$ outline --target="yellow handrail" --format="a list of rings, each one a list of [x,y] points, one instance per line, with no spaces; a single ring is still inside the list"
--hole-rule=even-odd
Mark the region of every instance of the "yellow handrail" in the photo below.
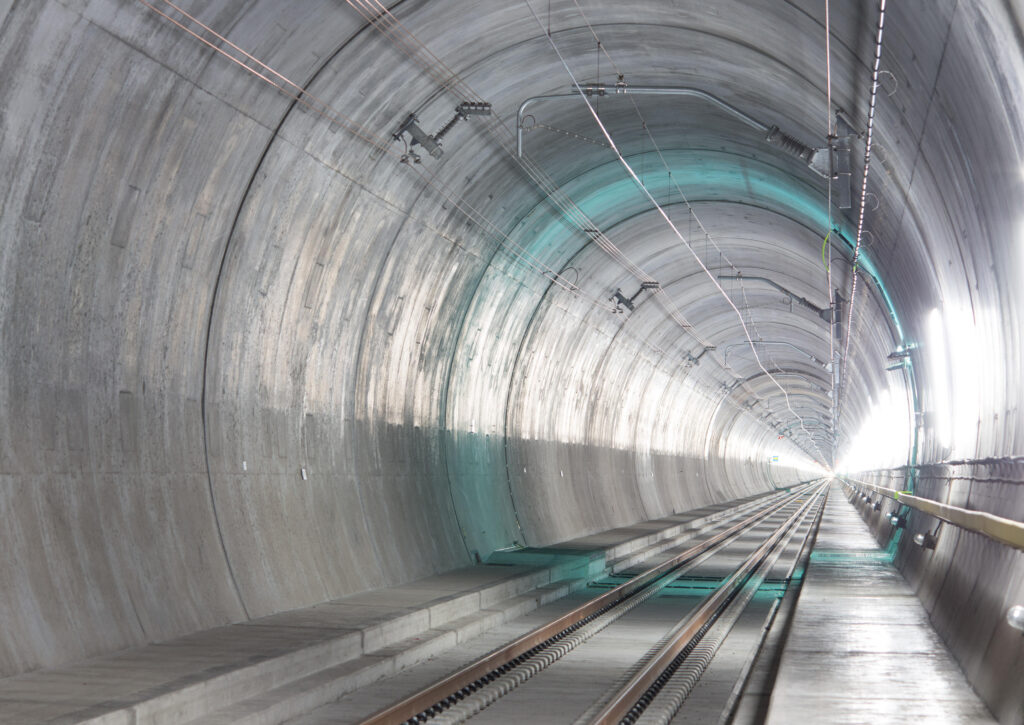
[[[995,541],[1024,551],[1024,523],[987,513],[941,503],[933,500],[916,496],[908,492],[883,487],[856,479],[840,477],[856,486],[863,487],[939,519],[964,529],[981,534]]]

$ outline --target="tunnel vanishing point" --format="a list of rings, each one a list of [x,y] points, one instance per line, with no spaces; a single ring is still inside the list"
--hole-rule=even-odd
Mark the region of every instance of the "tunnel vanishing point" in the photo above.
[[[548,605],[519,582],[590,556],[575,597],[611,571],[609,547],[734,506],[775,499],[822,479],[819,548],[837,511],[855,511],[874,548],[860,553],[914,594],[905,598],[988,718],[1024,722],[1024,466],[1024,5],[1018,0],[508,0],[293,0],[0,0],[0,723],[284,722],[358,689],[347,685],[289,711],[274,688],[350,663],[444,632],[448,639],[361,679],[361,688],[472,639],[442,616],[441,591],[456,620],[482,616],[497,571],[508,595]],[[890,661],[881,689],[895,704],[874,722],[944,697],[917,680],[931,655],[916,651]],[[856,623],[874,636],[903,616],[877,595]],[[817,567],[854,560],[813,550],[790,630],[796,633]],[[780,679],[801,660],[783,640],[774,670]],[[215,713],[264,697],[250,720]],[[477,635],[516,618],[505,610],[475,624]],[[335,644],[355,631],[356,651]],[[458,609],[471,589],[476,609]]]

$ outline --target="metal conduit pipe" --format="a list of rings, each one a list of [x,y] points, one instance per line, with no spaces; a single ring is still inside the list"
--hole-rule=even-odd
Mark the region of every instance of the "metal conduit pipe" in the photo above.
[[[719,275],[718,280],[737,280],[758,281],[763,282],[783,293],[801,305],[815,312],[827,322],[830,317],[828,308],[819,307],[811,302],[806,298],[795,293],[786,288],[769,278],[761,276],[731,275]]]
[[[821,380],[815,379],[799,373],[788,371],[772,371],[771,375],[777,378],[782,377],[791,377],[796,378],[808,383],[809,387],[818,389],[827,394],[829,391]],[[765,373],[758,373],[743,379],[743,382],[748,384],[755,380],[765,377]]]
[[[822,177],[828,178],[828,170],[816,162],[821,152],[827,150],[808,146],[781,131],[777,126],[769,126],[711,93],[696,88],[685,87],[631,86],[622,83],[614,86],[614,95],[650,95],[692,97],[704,100],[720,108],[752,128],[765,134],[765,140],[802,160],[809,168]],[[538,95],[525,99],[518,108],[516,128],[517,136],[517,155],[521,157],[523,153],[523,121],[525,112],[528,106],[538,101],[553,100],[578,96],[574,89],[567,93]],[[609,89],[603,85],[585,85],[582,90],[589,96],[609,96]]]
[[[811,353],[796,345],[785,341],[769,340],[756,340],[751,344],[760,345],[774,345],[785,346],[793,349],[809,358],[812,362],[824,365],[821,360],[817,358]],[[727,365],[729,350],[739,347],[749,347],[751,343],[743,342],[729,344],[724,347],[723,358]]]

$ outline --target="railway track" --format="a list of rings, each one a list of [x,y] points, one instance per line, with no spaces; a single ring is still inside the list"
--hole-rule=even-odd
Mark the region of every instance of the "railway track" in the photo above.
[[[435,723],[537,721],[593,723],[669,723],[676,716],[723,644],[768,582],[779,594],[767,614],[770,623],[780,597],[812,538],[827,488],[824,482],[814,482],[708,529],[702,537],[660,556],[656,563],[619,572],[622,582],[464,666],[449,675],[387,707],[362,722],[366,725],[398,723]],[[722,704],[721,721],[728,723],[742,693],[739,682]],[[624,651],[640,647],[642,654],[629,662],[615,662]],[[566,687],[596,691],[581,704]],[[647,645],[628,633],[640,627],[651,642]],[[746,662],[741,680],[749,674],[752,662]]]

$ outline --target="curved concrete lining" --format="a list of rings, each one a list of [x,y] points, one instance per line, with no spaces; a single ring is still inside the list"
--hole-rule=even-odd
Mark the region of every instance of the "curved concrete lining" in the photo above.
[[[790,407],[827,425],[804,431],[748,351],[724,349],[745,340],[740,320],[696,261],[625,176],[578,98],[535,103],[526,152],[632,261],[657,280],[693,328],[682,329],[649,292],[625,315],[605,309],[616,288],[631,296],[641,281],[565,220],[514,160],[514,112],[528,96],[565,92],[570,81],[524,4],[404,0],[393,11],[424,45],[494,107],[497,118],[470,117],[444,139],[444,156],[411,169],[387,153],[255,77],[135,0],[49,1],[9,4],[0,27],[0,156],[5,170],[0,222],[0,514],[0,619],[10,624],[0,648],[0,675],[9,675],[407,581],[466,564],[511,544],[543,544],[748,495],[807,478],[831,440],[827,324],[771,287],[722,281],[753,336],[810,350],[815,361],[783,345],[761,356],[790,393]],[[912,1],[889,8],[871,177],[866,278],[859,287],[843,414],[835,434],[845,447],[888,386],[911,401],[911,379],[885,370],[890,351],[910,343],[922,408],[920,462],[1020,455],[1024,428],[1020,405],[1024,254],[1024,75],[1020,21],[1003,2]],[[671,180],[625,99],[604,98],[597,105],[622,149],[714,275],[734,273],[707,245],[678,196],[677,184],[735,267],[827,306],[820,246],[827,226],[824,181],[721,110],[693,99],[638,99],[672,172]],[[586,2],[588,18],[631,83],[701,87],[811,145],[823,144],[825,116],[822,9],[810,2],[614,3]],[[274,69],[385,141],[412,109],[430,133],[447,121],[460,98],[444,89],[343,2],[218,1],[182,6]],[[833,98],[859,128],[865,124],[876,10],[864,3],[833,7]],[[976,396],[959,399],[957,441],[940,441],[931,412],[945,405],[951,384],[929,360],[928,311],[944,308],[951,359],[960,344],[976,349]],[[554,3],[551,35],[582,80],[597,81],[594,40],[573,4]],[[842,215],[833,245],[834,285],[848,298],[855,208]],[[457,204],[423,181],[424,173],[454,191]],[[863,146],[855,140],[853,179],[859,179]],[[559,271],[580,293],[551,282]]]

